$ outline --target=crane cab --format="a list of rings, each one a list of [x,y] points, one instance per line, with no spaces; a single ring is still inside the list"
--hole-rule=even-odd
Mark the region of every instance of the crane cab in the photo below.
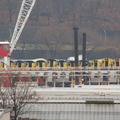
[[[3,42],[0,42],[0,56],[3,57],[7,57],[10,51],[10,43],[7,41]]]

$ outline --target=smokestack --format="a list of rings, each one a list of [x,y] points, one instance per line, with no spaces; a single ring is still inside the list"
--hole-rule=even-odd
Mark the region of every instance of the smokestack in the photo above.
[[[83,33],[83,40],[82,53],[82,66],[84,67],[86,64],[86,33]]]
[[[73,28],[74,32],[74,46],[75,58],[75,67],[78,67],[78,29],[80,28],[76,27],[75,27]]]

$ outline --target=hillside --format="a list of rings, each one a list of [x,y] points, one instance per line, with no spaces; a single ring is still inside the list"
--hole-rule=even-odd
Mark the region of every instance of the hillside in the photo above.
[[[56,57],[54,54],[56,53],[61,55],[65,53],[64,52],[60,54],[60,52],[58,51],[69,50],[67,49],[73,50],[74,39],[73,30],[72,30],[74,26],[80,27],[79,28],[79,45],[81,46],[82,44],[82,34],[83,32],[87,33],[87,49],[89,49],[88,53],[88,57],[94,56],[92,57],[94,58],[107,57],[113,57],[111,58],[120,57],[120,46],[119,48],[120,40],[120,29],[119,31],[120,25],[120,13],[119,15],[120,9],[120,4],[119,0],[83,0],[37,0],[36,3],[25,28],[18,42],[17,47],[21,47],[27,50],[28,50],[28,44],[34,44],[35,44],[35,47],[31,46],[31,49],[36,50],[36,49],[40,50],[44,50],[49,49],[49,56],[53,56]],[[8,40],[10,41],[14,27],[18,14],[22,0],[0,0],[0,39],[1,41]],[[44,49],[41,47],[41,43],[45,45]],[[71,53],[72,57],[74,52]]]

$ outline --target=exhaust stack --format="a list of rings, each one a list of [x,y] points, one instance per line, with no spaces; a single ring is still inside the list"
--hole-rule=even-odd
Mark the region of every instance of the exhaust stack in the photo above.
[[[78,29],[80,28],[77,27],[75,27],[73,28],[74,32],[74,47],[75,61],[75,68],[77,71],[78,63]],[[81,83],[79,81],[78,73],[76,72],[75,72],[75,84],[79,85],[77,84]]]
[[[78,29],[80,28],[76,27],[75,27],[73,28],[74,32],[74,47],[75,59],[75,67],[78,67]]]
[[[82,66],[85,67],[86,65],[86,33],[83,33],[83,40],[82,53]]]

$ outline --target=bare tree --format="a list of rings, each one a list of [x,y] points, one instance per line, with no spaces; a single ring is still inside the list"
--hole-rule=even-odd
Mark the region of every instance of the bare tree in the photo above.
[[[39,30],[37,34],[36,33],[36,38],[34,39],[38,40],[38,43],[42,43],[45,44],[44,49],[48,50],[49,52],[47,57],[50,58],[56,58],[58,53],[56,52],[58,52],[63,49],[63,48],[65,44],[63,46],[63,42],[64,44],[66,40],[65,39],[65,30],[61,29],[63,28],[54,27],[56,28],[51,27],[47,28],[49,27]],[[37,37],[40,36],[39,38]],[[41,38],[43,39],[40,39]]]
[[[11,1],[11,0],[6,1],[8,2],[8,6],[9,18],[9,22],[12,23],[12,15],[11,4],[10,5]]]
[[[67,2],[66,4],[66,0],[54,0],[54,6],[53,4],[54,12],[53,13],[56,19],[58,24],[64,23],[66,18],[69,13],[68,9],[66,9],[68,4],[70,3]]]
[[[11,117],[15,120],[17,120],[20,115],[24,114],[30,109],[30,105],[28,105],[28,103],[33,102],[35,102],[37,100],[36,95],[37,95],[35,91],[33,91],[30,87],[31,84],[30,77],[26,77],[26,79],[24,76],[24,81],[26,81],[22,86],[18,86],[19,81],[23,80],[23,77],[21,77],[21,74],[17,74],[8,73],[4,74],[1,74],[0,81],[1,84],[0,89],[0,107],[7,109],[5,108],[11,108],[12,110]],[[7,81],[7,87],[2,86],[6,84],[6,83]]]

